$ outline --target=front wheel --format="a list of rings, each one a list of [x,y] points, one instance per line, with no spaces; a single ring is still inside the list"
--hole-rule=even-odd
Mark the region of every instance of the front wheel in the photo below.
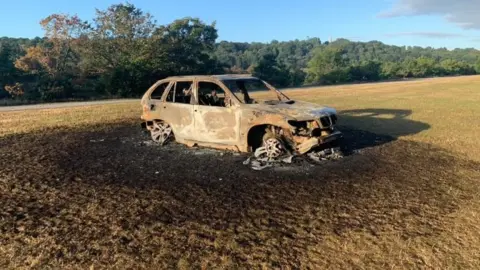
[[[264,135],[262,139],[262,143],[261,147],[257,148],[255,152],[255,156],[258,158],[263,159],[270,161],[277,159],[286,153],[286,149],[284,144],[281,139],[271,134],[268,133]]]
[[[285,148],[282,142],[278,139],[274,137],[270,137],[263,141],[263,147],[264,147],[267,158],[271,159],[275,159],[279,157],[285,152]]]

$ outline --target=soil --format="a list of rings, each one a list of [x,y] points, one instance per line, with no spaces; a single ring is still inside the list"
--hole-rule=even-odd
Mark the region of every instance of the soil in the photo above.
[[[248,155],[205,149],[192,149],[173,143],[163,147],[151,143],[147,134],[131,123],[108,126],[93,126],[88,129],[53,130],[5,137],[0,142],[0,203],[2,207],[0,214],[0,268],[90,267],[135,268],[191,268],[219,266],[230,268],[268,267],[315,268],[339,261],[339,248],[317,250],[327,239],[346,240],[350,233],[361,232],[379,239],[396,233],[402,239],[414,239],[440,234],[448,223],[448,215],[458,208],[458,197],[452,195],[451,190],[459,188],[454,178],[459,168],[471,168],[479,165],[453,157],[443,150],[431,146],[350,129],[344,126],[346,155],[343,159],[316,164],[298,158],[293,164],[256,171],[242,164]],[[343,267],[352,266],[354,262],[345,261]]]

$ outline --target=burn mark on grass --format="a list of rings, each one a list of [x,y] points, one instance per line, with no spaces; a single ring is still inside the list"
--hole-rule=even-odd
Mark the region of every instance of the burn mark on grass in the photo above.
[[[146,135],[131,125],[93,128],[87,130],[48,132],[3,138],[0,159],[2,164],[0,190],[0,202],[5,207],[0,220],[1,244],[4,249],[0,262],[1,266],[27,266],[35,262],[41,266],[89,266],[93,259],[98,266],[138,267],[156,265],[167,268],[176,267],[178,260],[198,267],[205,259],[213,265],[227,265],[221,258],[228,255],[228,265],[252,267],[264,265],[271,267],[277,265],[304,268],[317,265],[310,255],[317,248],[325,251],[314,256],[323,260],[343,254],[322,248],[329,239],[346,240],[354,232],[385,240],[397,235],[396,241],[409,241],[418,237],[438,236],[450,224],[449,215],[461,206],[461,191],[458,185],[458,168],[470,169],[479,165],[457,159],[444,151],[425,144],[400,140],[350,128],[345,130],[347,144],[353,149],[363,148],[363,155],[350,155],[341,160],[312,167],[306,163],[303,171],[252,171],[240,165],[244,157],[229,154],[195,155],[177,148],[146,147],[136,142],[145,140]],[[94,138],[105,138],[103,142],[91,143]],[[373,143],[377,137],[384,138],[380,143]]]

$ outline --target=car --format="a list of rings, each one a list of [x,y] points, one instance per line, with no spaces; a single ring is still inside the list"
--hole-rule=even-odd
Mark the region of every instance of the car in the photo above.
[[[152,139],[162,145],[171,140],[193,147],[197,146],[233,150],[239,152],[253,152],[262,147],[269,158],[275,158],[287,153],[294,155],[301,155],[328,143],[337,142],[342,136],[342,132],[337,129],[337,112],[334,108],[292,99],[265,81],[249,74],[227,74],[221,75],[174,76],[157,81],[147,90],[141,99],[142,113],[141,117],[142,127],[149,131]]]

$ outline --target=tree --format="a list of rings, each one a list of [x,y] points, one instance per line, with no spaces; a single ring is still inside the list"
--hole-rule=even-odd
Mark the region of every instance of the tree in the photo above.
[[[23,85],[27,88],[32,88],[28,91],[38,90],[42,98],[46,100],[58,98],[66,98],[71,96],[72,92],[72,88],[70,81],[79,71],[79,58],[78,43],[81,36],[88,27],[86,23],[81,21],[77,16],[72,16],[60,14],[53,14],[39,22],[45,31],[46,43],[34,46],[28,48],[25,55],[19,58],[15,62],[15,67],[20,70],[28,74],[37,76],[35,82],[30,87]],[[16,89],[16,86],[11,89]]]
[[[428,57],[422,56],[416,59],[416,61],[415,69],[413,71],[413,76],[416,77],[425,77],[429,76],[438,75],[438,72],[436,68],[436,63],[434,59]]]
[[[85,56],[84,63],[85,69],[92,75],[100,75],[101,88],[109,94],[114,95],[129,96],[140,93],[151,83],[150,73],[151,69],[151,59],[157,59],[157,61],[164,58],[163,51],[157,51],[153,49],[153,42],[152,35],[156,28],[155,22],[149,13],[145,13],[140,9],[131,4],[119,4],[110,6],[107,10],[96,10],[96,16],[90,32],[88,41],[83,52]]]
[[[253,75],[270,82],[277,87],[284,87],[288,86],[290,82],[289,80],[290,75],[288,71],[285,66],[280,63],[278,63],[276,59],[276,55],[272,54],[265,54],[262,58],[258,64],[254,66],[253,71]]]
[[[306,83],[320,83],[329,84],[347,81],[347,73],[346,67],[348,66],[348,62],[344,57],[344,53],[343,49],[335,46],[330,45],[324,48],[317,49],[311,61],[309,63],[308,61]]]
[[[346,39],[338,39],[332,42],[323,42],[317,38],[302,40],[259,42],[217,42],[218,35],[215,22],[208,24],[197,18],[185,17],[164,25],[158,25],[152,16],[130,3],[113,5],[104,10],[96,10],[96,17],[90,22],[81,21],[76,15],[52,14],[41,21],[46,37],[33,39],[0,37],[0,98],[19,97],[23,99],[56,99],[104,96],[139,96],[156,80],[173,75],[227,73],[253,73],[280,87],[314,83],[331,84],[358,81],[375,81],[380,79],[474,74],[480,72],[480,51],[475,49],[454,49],[408,46],[391,46],[378,41],[362,42],[353,42]]]
[[[155,29],[155,23],[152,17],[149,13],[145,13],[133,5],[134,4],[119,4],[110,6],[107,10],[96,10],[96,16],[94,19],[94,25],[90,34],[90,38],[89,49],[92,53],[88,59],[94,68],[99,72],[110,70],[132,63],[140,62],[146,60],[149,55],[149,49],[151,45],[147,41],[151,36]]]
[[[215,22],[209,25],[196,18],[187,17],[182,19],[177,20],[165,26],[160,26],[155,32],[154,37],[160,50],[165,50],[167,60],[161,63],[159,63],[168,74],[180,74],[182,75],[199,73],[204,74],[215,73],[222,70],[222,66],[212,57],[215,47],[215,43],[218,36],[215,26]]]
[[[476,73],[474,67],[473,67],[462,61],[458,61],[451,59],[445,59],[447,60],[443,60],[440,64],[441,67],[444,71],[446,75],[469,75],[474,74]]]
[[[413,74],[417,74],[417,63],[415,59],[413,58],[408,58],[404,60],[401,65],[400,75],[404,78],[408,78],[416,76]]]
[[[8,96],[9,91],[4,87],[13,82],[16,75],[16,70],[13,61],[14,61],[12,53],[12,45],[6,42],[2,42],[0,45],[0,98],[4,98]]]
[[[402,77],[402,76],[401,72],[402,68],[401,64],[396,62],[386,62],[381,65],[381,70],[380,74],[381,78],[385,79],[389,79],[398,78]]]
[[[19,83],[15,83],[14,85],[6,85],[5,88],[6,92],[7,92],[13,97],[23,96],[24,94],[23,85]]]
[[[48,66],[48,71],[54,78],[60,73],[78,73],[79,53],[82,43],[82,37],[85,37],[86,32],[89,27],[88,23],[81,20],[77,15],[53,14],[42,20],[40,23],[45,32],[45,36],[48,41],[48,45],[43,48],[45,55],[49,58],[50,62]]]
[[[212,56],[217,36],[216,24],[207,25],[197,18],[183,18],[164,26],[157,26],[151,15],[144,12],[131,4],[118,4],[110,7],[104,11],[98,10],[90,36],[87,56],[85,62],[88,70],[94,74],[100,74],[102,87],[110,95],[132,96],[141,94],[151,83],[165,76],[184,74],[205,74],[223,71],[223,66],[218,64]]]
[[[348,71],[349,77],[349,81],[354,81],[352,82],[361,81],[376,81],[380,80],[381,74],[381,65],[379,62],[373,61],[365,61],[358,65],[354,65],[350,66]]]

